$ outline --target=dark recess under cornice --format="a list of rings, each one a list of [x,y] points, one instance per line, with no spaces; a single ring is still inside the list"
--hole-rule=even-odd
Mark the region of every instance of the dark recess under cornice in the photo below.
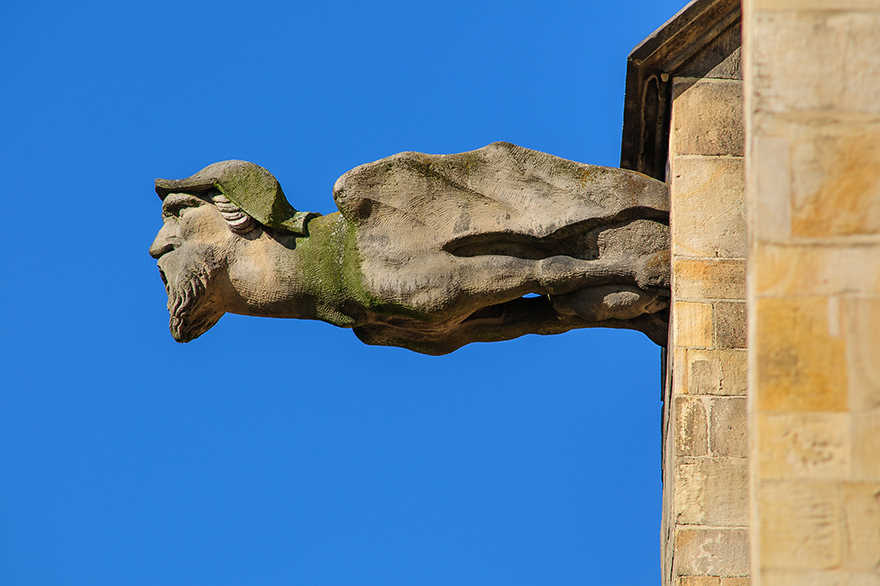
[[[720,34],[741,19],[741,0],[694,0],[643,41],[630,54],[627,61],[623,131],[620,168],[635,170],[660,180],[666,180],[671,92],[671,81],[678,69]]]

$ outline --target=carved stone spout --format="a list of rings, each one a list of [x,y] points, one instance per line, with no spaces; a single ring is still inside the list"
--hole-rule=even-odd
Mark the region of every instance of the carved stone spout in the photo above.
[[[364,343],[398,346],[427,354],[446,354],[470,342],[507,340],[527,334],[555,334],[583,327],[631,328],[643,332],[656,343],[665,345],[668,320],[669,278],[668,194],[665,184],[635,172],[582,164],[505,143],[494,143],[478,150],[449,156],[406,152],[355,168],[337,180],[333,195],[340,212],[322,216],[293,209],[275,178],[263,168],[240,160],[217,163],[184,180],[156,180],[156,190],[163,201],[164,224],[150,249],[167,289],[171,333],[177,341],[188,342],[209,330],[225,312],[256,316],[317,319],[352,329]]]

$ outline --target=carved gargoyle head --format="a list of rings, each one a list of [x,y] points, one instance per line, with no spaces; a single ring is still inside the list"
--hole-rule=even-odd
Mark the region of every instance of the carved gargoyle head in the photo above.
[[[150,255],[157,260],[160,274],[168,295],[169,325],[172,336],[179,342],[191,341],[210,329],[224,314],[234,293],[221,285],[229,280],[220,278],[225,272],[237,239],[241,238],[239,231],[252,232],[255,220],[244,214],[229,223],[209,195],[176,192],[165,195],[162,209],[163,225],[150,248]]]
[[[284,234],[305,235],[305,224],[313,214],[299,212],[289,204],[275,177],[262,167],[245,161],[233,160],[212,164],[187,179],[175,180],[156,179],[156,191],[163,202],[163,226],[150,248],[150,255],[157,259],[161,277],[167,288],[171,335],[179,342],[191,341],[210,329],[226,311],[242,310],[242,290],[255,287],[249,280],[257,271],[244,267],[230,273],[230,268],[237,260],[260,258],[244,248],[258,240],[267,226]]]

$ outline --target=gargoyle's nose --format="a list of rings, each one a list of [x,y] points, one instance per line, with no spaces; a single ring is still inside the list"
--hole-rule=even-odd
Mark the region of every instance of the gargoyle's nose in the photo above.
[[[175,243],[167,223],[159,232],[149,248],[149,252],[150,256],[157,260],[162,256],[175,248]]]

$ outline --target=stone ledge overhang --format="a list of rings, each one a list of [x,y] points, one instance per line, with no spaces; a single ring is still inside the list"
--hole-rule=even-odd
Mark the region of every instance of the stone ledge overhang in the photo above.
[[[741,0],[694,0],[632,50],[627,61],[623,131],[620,167],[641,172],[662,181],[666,179],[671,91],[671,81],[678,69],[723,32],[741,20]]]

